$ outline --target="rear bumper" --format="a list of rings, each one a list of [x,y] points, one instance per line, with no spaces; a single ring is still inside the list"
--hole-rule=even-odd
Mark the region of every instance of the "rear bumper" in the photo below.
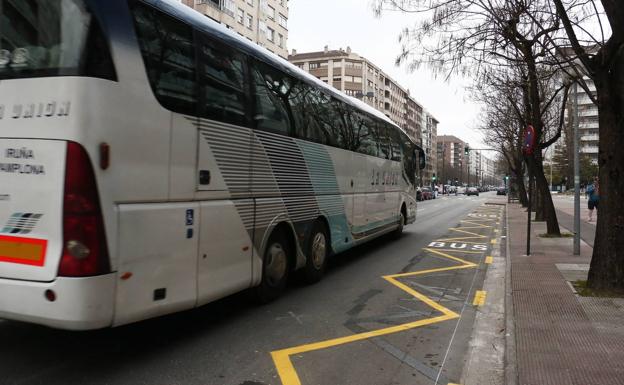
[[[111,326],[113,318],[115,289],[115,273],[100,276],[81,278],[58,278],[52,282],[37,282],[0,279],[0,318],[33,323],[66,330],[83,330],[98,329]],[[46,299],[44,292],[49,289],[55,291],[56,299],[53,303]]]

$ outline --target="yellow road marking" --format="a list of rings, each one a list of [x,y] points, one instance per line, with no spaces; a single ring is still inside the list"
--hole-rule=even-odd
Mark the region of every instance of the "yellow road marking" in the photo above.
[[[483,306],[485,303],[486,295],[486,291],[479,290],[475,292],[475,296],[473,301],[473,305],[476,306]]]
[[[454,228],[450,229],[450,230],[461,233],[471,235],[474,237],[483,238],[487,238],[487,236],[480,234],[472,232],[466,231],[464,227],[456,227],[458,228]]]
[[[490,226],[478,223],[475,223],[475,221],[463,220],[461,220],[460,223],[468,223],[472,225],[479,226],[481,228],[490,228],[493,226]]]
[[[493,257],[491,256],[487,256],[485,259],[485,263],[488,264],[494,263],[493,262]]]
[[[424,251],[458,262],[460,265],[384,276],[382,278],[436,310],[443,314],[439,316],[420,320],[395,326],[322,341],[270,352],[283,385],[302,385],[290,357],[294,355],[324,349],[367,339],[404,331],[423,326],[458,318],[458,314],[427,297],[398,280],[400,278],[460,269],[472,268],[477,266],[476,264],[445,253],[446,252],[458,252],[464,254],[480,254],[480,251],[466,251],[451,249],[437,249],[425,248]],[[461,220],[460,223],[467,223],[473,227],[465,227],[451,228],[450,230],[473,236],[442,239],[435,241],[461,241],[468,244],[485,244],[482,242],[476,242],[462,241],[466,239],[484,239],[489,237],[464,230],[469,229],[492,228],[493,226],[486,225],[478,222],[496,222],[498,219],[475,219]],[[482,306],[485,302],[486,291],[476,291],[473,305]],[[493,212],[482,211],[475,214],[498,214]],[[486,257],[486,263],[491,263],[492,256]],[[496,240],[492,239],[491,243],[496,245]],[[447,385],[459,385],[453,383]]]
[[[459,263],[460,265],[413,272],[383,276],[382,278],[443,314],[438,316],[390,327],[327,340],[270,352],[283,385],[302,385],[290,357],[294,355],[333,347],[353,342],[381,336],[404,331],[423,326],[458,318],[459,314],[445,307],[401,282],[397,278],[420,275],[458,269],[475,268],[476,264],[434,249],[424,248],[425,251]],[[452,250],[456,252],[465,253],[460,250]]]

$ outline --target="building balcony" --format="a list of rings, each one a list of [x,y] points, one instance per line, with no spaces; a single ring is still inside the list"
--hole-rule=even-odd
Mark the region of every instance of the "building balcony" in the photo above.
[[[599,122],[580,122],[579,124],[579,128],[582,129],[599,129]]]
[[[586,154],[598,154],[599,150],[600,149],[596,146],[585,146],[580,148],[580,152]]]
[[[584,142],[591,141],[599,141],[599,135],[585,135],[580,138],[580,140]]]

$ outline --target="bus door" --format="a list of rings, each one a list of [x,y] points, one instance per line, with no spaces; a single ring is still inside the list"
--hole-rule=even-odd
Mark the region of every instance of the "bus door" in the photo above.
[[[248,85],[245,56],[207,35],[196,32],[199,58],[198,64],[200,116],[197,135],[196,199],[200,200],[200,222],[198,272],[198,305],[203,304],[251,286],[253,240],[252,236],[254,203],[250,196],[251,161],[250,149],[251,137],[249,103],[245,89]]]
[[[352,216],[352,232],[356,241],[360,236],[367,231],[367,226],[369,222],[369,207],[367,207],[367,193],[375,186],[376,180],[371,167],[369,167],[368,156],[357,153],[352,153],[352,159],[351,163],[353,168],[352,170],[354,182],[354,187],[352,203],[353,207]]]

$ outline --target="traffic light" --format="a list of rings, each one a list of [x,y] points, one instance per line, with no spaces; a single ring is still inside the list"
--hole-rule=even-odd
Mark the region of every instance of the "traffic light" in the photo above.
[[[435,173],[433,173],[432,180],[435,182],[437,178]]]
[[[509,180],[509,175],[505,175],[503,179],[504,179],[505,185],[507,185]]]
[[[470,150],[469,146],[465,146],[464,151],[466,156],[467,155],[468,155]]]

